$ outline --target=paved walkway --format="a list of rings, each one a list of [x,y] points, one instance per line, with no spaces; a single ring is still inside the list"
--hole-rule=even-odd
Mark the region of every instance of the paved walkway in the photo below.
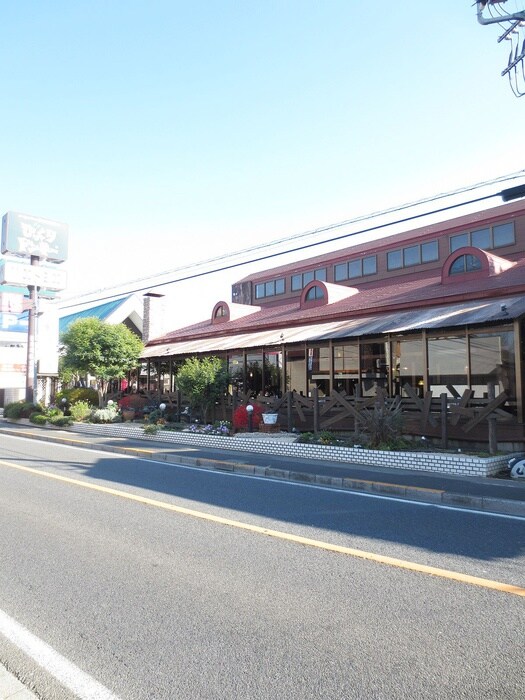
[[[161,433],[153,440],[145,436],[124,437],[122,433],[122,424],[119,425],[119,435],[102,435],[92,432],[95,426],[90,426],[90,434],[81,432],[81,428],[74,431],[5,422],[0,419],[0,430],[30,438],[137,456],[143,459],[152,459],[189,466],[248,474],[275,479],[282,479],[428,502],[520,516],[525,517],[525,480],[451,475],[442,473],[419,471],[321,460],[278,456],[256,451],[232,450],[204,447],[192,443],[190,434],[187,443],[162,442]],[[296,437],[288,433],[270,434],[238,434],[237,439],[264,440],[294,441]]]

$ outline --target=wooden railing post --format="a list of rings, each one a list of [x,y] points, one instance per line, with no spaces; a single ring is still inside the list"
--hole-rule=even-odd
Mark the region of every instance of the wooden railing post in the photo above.
[[[287,394],[287,426],[288,432],[292,432],[293,428],[292,405],[293,391],[289,391]]]
[[[359,410],[359,400],[361,397],[361,386],[359,382],[355,386],[355,390],[354,394],[355,398],[355,407],[357,413]],[[354,433],[356,436],[359,434],[360,430],[359,420],[354,415]]]
[[[489,448],[489,453],[493,455],[497,453],[497,434],[496,417],[494,413],[490,413],[488,417],[488,426]],[[495,383],[488,383],[487,388],[487,392],[489,403],[495,399]]]
[[[444,450],[448,447],[448,433],[447,412],[448,408],[447,401],[447,393],[440,393],[441,427],[441,445]]]
[[[316,386],[312,388],[313,410],[313,425],[314,433],[317,434],[320,432],[319,407],[319,396],[318,387]]]

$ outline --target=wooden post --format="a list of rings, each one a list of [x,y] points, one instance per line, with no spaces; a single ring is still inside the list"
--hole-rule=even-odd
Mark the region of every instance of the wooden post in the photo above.
[[[361,387],[359,382],[355,386],[355,390],[354,394],[355,398],[355,408],[358,413],[359,410],[359,400],[361,397]],[[358,419],[354,416],[354,434],[357,436],[359,433],[359,423]]]
[[[497,442],[496,417],[494,413],[490,413],[488,417],[488,426],[489,448],[489,452],[492,456],[497,453]],[[488,397],[489,403],[495,399],[495,383],[488,383],[487,388]]]
[[[313,410],[313,425],[314,433],[317,434],[320,432],[319,405],[318,387],[316,386],[312,388]]]
[[[448,447],[448,435],[447,412],[447,393],[441,393],[440,396],[441,403],[440,407],[441,411],[441,445],[444,450]]]
[[[292,432],[293,428],[292,409],[292,403],[293,391],[287,391],[287,426],[288,432]]]

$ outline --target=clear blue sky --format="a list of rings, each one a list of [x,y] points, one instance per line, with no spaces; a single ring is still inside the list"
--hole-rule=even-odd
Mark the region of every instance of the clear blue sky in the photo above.
[[[501,72],[507,62],[508,44],[497,44],[498,28],[479,26],[472,0],[357,2],[353,0],[208,1],[150,0],[27,0],[1,4],[0,212],[17,211],[67,223],[70,227],[69,294],[106,287],[441,192],[525,169],[523,138],[525,99],[515,98]],[[174,315],[174,326],[208,316],[216,300],[229,298],[230,283],[251,271],[242,267],[223,276],[170,287],[174,308],[186,307],[186,316]],[[201,301],[187,312],[189,294],[200,294]],[[524,4],[509,0],[508,8]]]

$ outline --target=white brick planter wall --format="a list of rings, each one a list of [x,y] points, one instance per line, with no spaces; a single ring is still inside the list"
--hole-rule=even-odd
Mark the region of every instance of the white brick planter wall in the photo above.
[[[67,429],[75,432],[181,444],[185,444],[229,450],[250,451],[295,458],[325,460],[375,466],[392,469],[406,469],[481,477],[492,476],[506,466],[512,454],[486,458],[456,453],[441,453],[405,451],[382,451],[365,449],[283,442],[269,436],[263,440],[243,436],[242,440],[234,437],[228,437],[161,430],[155,435],[146,435],[142,426],[130,424],[77,424]]]

